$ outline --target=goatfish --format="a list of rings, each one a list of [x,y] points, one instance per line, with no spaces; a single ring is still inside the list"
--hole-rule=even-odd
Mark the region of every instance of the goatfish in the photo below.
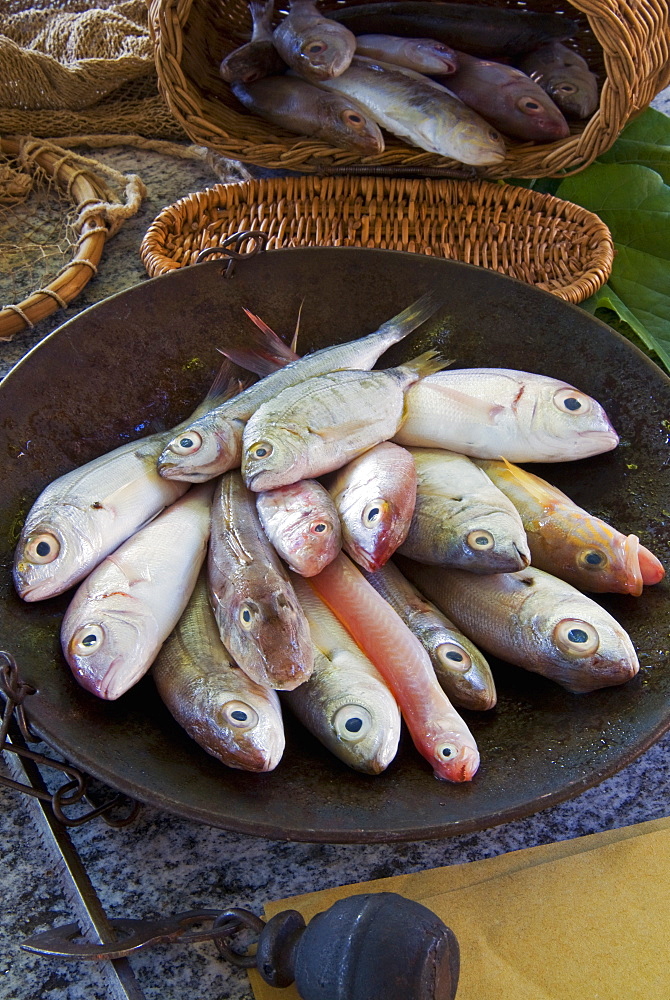
[[[327,477],[325,484],[332,498],[342,526],[342,547],[354,561],[371,572],[384,565],[405,538],[409,529],[416,500],[417,475],[414,461],[408,451],[387,441],[375,446]]]
[[[405,38],[389,35],[369,34],[356,37],[356,54],[374,60],[378,60],[407,68],[420,73],[437,75],[454,73],[458,66],[458,58],[455,51],[444,43],[428,38]]]
[[[369,371],[343,370],[310,378],[279,393],[276,398],[261,405],[247,422],[243,436],[242,475],[249,489],[258,492],[327,473],[342,466],[373,446],[392,437],[404,418],[404,391],[419,379],[442,368],[446,362],[433,351],[429,351],[395,368]]]
[[[300,720],[329,750],[350,767],[369,774],[380,774],[396,756],[401,732],[401,716],[397,703],[378,670],[364,654],[340,622],[305,580],[293,577],[293,584],[308,621],[315,648],[314,670],[309,681],[292,691],[283,693],[282,699]]]
[[[444,83],[445,87],[492,125],[507,135],[524,140],[544,143],[566,138],[569,134],[569,126],[560,110],[540,85],[519,69],[499,63],[476,58],[464,53],[458,53],[458,68]]]
[[[533,565],[565,580],[578,588],[597,593],[612,592],[640,596],[644,584],[656,584],[664,577],[664,568],[654,554],[640,544],[636,534],[625,535],[580,507],[558,489],[539,477],[504,460],[500,462],[479,460],[477,464],[514,505],[519,512],[527,534]]]
[[[476,576],[461,570],[429,566],[402,559],[400,568],[428,598],[442,607],[459,628],[484,650],[508,662],[551,679],[573,693],[582,693],[625,683],[638,673],[639,663],[631,639],[619,623],[597,603],[567,583],[532,566],[515,573]]]
[[[530,12],[525,10],[419,0],[364,4],[329,10],[326,16],[346,26],[356,34],[377,33],[414,37],[419,34],[452,45],[459,50],[483,57],[505,56],[528,51],[546,42],[570,38],[579,30],[576,21],[559,14]]]
[[[16,590],[25,601],[32,602],[56,596],[86,577],[94,567],[145,524],[185,493],[189,483],[167,480],[158,474],[156,464],[159,455],[178,427],[127,443],[71,471],[51,482],[37,498],[27,516],[16,548],[14,564],[14,582]],[[233,381],[231,363],[226,360],[207,396],[190,417],[179,426],[185,427],[202,414],[239,391],[239,385]]]
[[[191,490],[129,539],[99,565],[78,588],[63,619],[61,637],[63,653],[75,677],[84,688],[103,699],[116,700],[146,673],[186,607],[205,557],[209,534],[212,487],[207,484]]]
[[[287,350],[286,364],[278,370],[274,359],[265,377],[222,406],[211,409],[204,419],[197,419],[168,443],[159,458],[158,467],[160,474],[168,478],[190,481],[204,481],[240,464],[242,451],[242,436],[245,424],[260,405],[275,398],[286,387],[301,383],[309,377],[341,369],[366,369],[372,367],[384,351],[411,333],[437,312],[443,302],[442,294],[430,290],[397,315],[383,324],[373,333],[354,341],[331,345],[302,358]],[[226,348],[226,356],[244,366],[247,362],[247,352]],[[280,349],[275,343],[273,351]]]
[[[468,457],[441,449],[411,449],[410,453],[415,463],[418,479],[415,509],[407,536],[398,551],[404,555],[421,562],[457,567],[479,574],[514,572],[530,564],[531,557],[522,520],[514,505]]]
[[[442,86],[422,75],[407,68],[356,56],[345,73],[335,79],[321,81],[318,86],[352,98],[362,105],[378,123],[392,133],[425,150],[471,165],[484,165],[500,163],[505,159],[505,144],[501,135],[480,116]]]
[[[587,63],[578,53],[559,42],[555,41],[546,43],[523,57],[516,65],[542,88],[569,118],[582,119],[591,116],[597,107],[599,98],[597,79],[589,68]]]
[[[252,33],[250,41],[230,52],[222,61],[219,68],[220,75],[226,82],[248,84],[261,78],[284,72],[286,65],[274,46],[272,38],[272,17],[274,9],[274,0],[249,0],[248,4],[252,20]]]
[[[290,690],[309,678],[313,667],[313,651],[308,625],[286,571],[265,534],[257,514],[254,497],[247,492],[238,471],[230,471],[223,476],[215,493],[212,509],[211,538],[208,561],[208,577],[210,598],[222,641],[237,664],[252,680],[276,689]]]
[[[206,575],[201,572],[190,600],[176,627],[160,649],[151,672],[161,698],[179,725],[208,753],[230,767],[252,772],[266,772],[274,769],[282,758],[285,742],[280,702],[275,691],[255,683],[233,662],[222,643],[208,597]]]
[[[273,33],[273,42],[283,61],[306,79],[313,82],[340,75],[348,67],[356,47],[355,35],[344,26],[326,18],[319,12],[314,0],[291,0],[289,13],[280,23]]]
[[[479,767],[479,754],[474,737],[438,683],[429,657],[421,643],[384,599],[367,581],[345,554],[341,554],[320,573],[308,582],[344,626],[358,645],[378,669],[397,701],[416,748],[432,767],[436,777],[455,782],[471,781]]]
[[[297,77],[281,76],[270,76],[251,83],[233,83],[230,88],[242,105],[262,118],[289,131],[318,138],[335,145],[365,155],[378,154],[384,150],[385,144],[380,128],[367,111],[357,102],[351,98],[324,91]]]
[[[390,605],[425,648],[431,660],[438,681],[452,703],[459,708],[481,711],[493,708],[497,701],[495,686],[490,667],[480,650],[432,603],[426,600],[393,563],[388,563],[373,573],[364,572],[365,578]]]
[[[293,571],[303,576],[315,575],[336,557],[342,546],[342,533],[338,512],[328,491],[317,480],[301,480],[292,484],[256,494],[256,508],[265,533],[277,552]]]
[[[565,382],[543,375],[501,368],[451,369],[431,376],[410,387],[406,395],[406,419],[394,438],[397,443],[407,446],[446,448],[475,458],[500,459],[504,457],[513,462],[558,462],[588,457],[609,451],[617,446],[619,439],[603,408],[595,399]]]

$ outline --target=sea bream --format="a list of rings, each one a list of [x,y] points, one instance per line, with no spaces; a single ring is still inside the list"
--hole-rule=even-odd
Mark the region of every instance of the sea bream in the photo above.
[[[313,0],[290,0],[289,14],[279,23],[273,34],[274,45],[284,61],[306,79],[313,82],[323,79],[337,76],[346,70],[354,53],[356,44],[355,36],[347,28],[324,17]]]
[[[518,67],[539,84],[568,117],[582,119],[589,117],[597,109],[599,98],[597,77],[590,70],[586,61],[576,51],[554,40],[545,44],[530,52],[517,62]]]
[[[221,641],[218,628],[209,602],[206,575],[202,571],[190,600],[176,627],[162,646],[153,664],[151,673],[161,698],[175,719],[203,749],[229,767],[254,772],[266,772],[274,769],[282,758],[285,742],[280,702],[275,691],[255,683],[234,663]]]
[[[340,622],[306,581],[293,577],[293,584],[308,621],[315,648],[315,662],[313,674],[306,683],[292,691],[283,693],[282,699],[307,728],[334,754],[352,768],[369,774],[380,774],[396,756],[401,730],[401,717],[398,705],[378,670],[365,655]]]
[[[132,687],[149,669],[163,643],[177,623],[189,600],[206,554],[210,528],[211,486],[206,484],[191,490],[129,539],[97,567],[78,588],[63,619],[61,631],[62,649],[75,677],[82,686],[103,699],[115,700]]]
[[[257,514],[254,496],[246,489],[238,471],[230,471],[223,476],[216,489],[212,506],[211,537],[208,560],[208,578],[210,598],[222,641],[239,667],[258,683],[282,690],[290,690],[309,678],[313,667],[313,650],[308,625],[286,571],[265,534]]]
[[[505,458],[512,462],[556,462],[584,458],[610,451],[617,446],[619,439],[602,406],[593,398],[566,382],[544,375],[503,368],[450,369],[430,376],[410,388],[406,395],[406,419],[394,438],[397,443],[407,446],[449,449],[475,458],[498,459]]]
[[[273,44],[272,18],[274,10],[274,0],[249,0],[248,5],[252,20],[252,35],[248,42],[229,53],[220,64],[219,71],[222,78],[229,83],[237,83],[248,84],[267,76],[280,73],[286,69],[286,65]]]
[[[298,359],[292,351],[285,359],[290,362],[277,371],[276,358],[268,369],[269,374],[222,406],[213,408],[203,419],[196,420],[170,441],[160,456],[158,466],[161,475],[168,478],[190,481],[205,481],[240,464],[242,452],[242,437],[245,425],[253,413],[265,402],[273,399],[285,388],[301,383],[310,377],[342,369],[370,369],[389,347],[406,337],[434,315],[444,303],[444,294],[430,290],[401,312],[381,325],[377,331],[357,340],[335,344]],[[225,349],[228,357],[244,366],[246,361],[245,351]]]
[[[342,370],[308,379],[279,393],[276,398],[260,406],[247,423],[243,437],[242,474],[248,487],[255,491],[270,489],[335,470],[373,446],[393,436],[404,418],[404,393],[409,386],[431,372],[439,370],[447,363],[432,350],[395,368],[369,371]]]
[[[582,693],[625,683],[637,674],[639,665],[634,646],[626,631],[604,608],[569,584],[532,566],[515,573],[476,576],[465,571],[425,565],[403,558],[399,560],[399,568],[429,599],[439,604],[462,631],[484,650],[508,662],[551,679],[573,693]]]
[[[342,534],[338,512],[327,490],[319,482],[310,479],[256,494],[256,506],[259,517],[268,538],[278,553],[293,571],[303,576],[312,576],[319,572],[335,557],[342,547]]]

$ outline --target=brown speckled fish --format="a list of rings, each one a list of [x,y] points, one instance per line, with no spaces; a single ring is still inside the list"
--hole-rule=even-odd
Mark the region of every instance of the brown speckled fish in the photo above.
[[[347,69],[355,52],[356,40],[352,32],[343,26],[322,16],[313,0],[290,0],[289,14],[280,22],[273,35],[274,44],[281,57],[289,66],[306,79],[313,82],[338,76]]]
[[[252,35],[250,41],[230,53],[220,63],[220,76],[229,83],[250,83],[261,78],[282,72],[287,67],[273,44],[271,23],[275,0],[249,0],[249,8],[252,19]]]
[[[586,62],[578,53],[559,42],[552,42],[541,46],[518,61],[518,66],[545,90],[567,117],[578,119],[583,119],[592,115],[598,105],[598,86],[597,79]]]
[[[214,496],[208,570],[210,598],[222,640],[237,664],[256,682],[278,689],[292,689],[309,677],[313,666],[313,651],[308,625],[286,572],[263,530],[256,511],[255,498],[246,490],[238,471],[231,471],[222,477]]]

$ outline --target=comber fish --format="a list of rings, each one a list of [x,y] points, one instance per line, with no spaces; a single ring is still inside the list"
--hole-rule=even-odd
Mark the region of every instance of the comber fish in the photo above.
[[[444,43],[428,38],[403,38],[390,35],[370,34],[368,35],[359,35],[356,40],[356,53],[367,58],[405,67],[424,74],[452,74],[457,70],[458,58],[454,50]]]
[[[291,351],[292,360],[277,372],[275,363],[266,377],[222,406],[214,408],[202,419],[196,420],[170,441],[160,457],[158,466],[161,476],[188,481],[203,481],[240,464],[244,424],[261,404],[272,399],[286,387],[300,383],[312,376],[341,369],[370,369],[385,350],[411,333],[438,311],[444,299],[440,293],[432,291],[426,293],[400,313],[380,326],[377,331],[358,340],[332,345],[299,359]],[[240,352],[228,353],[232,360],[245,362]]]
[[[230,767],[252,772],[266,772],[274,769],[282,758],[285,742],[280,702],[275,691],[255,683],[233,662],[222,643],[208,597],[206,575],[201,573],[188,605],[174,630],[163,645],[152,667],[152,675],[160,696],[175,719],[204,750]]]
[[[325,602],[380,672],[396,698],[417,750],[429,762],[437,778],[458,782],[472,780],[479,766],[479,754],[474,737],[438,683],[429,657],[422,645],[386,601],[375,590],[342,552],[323,572],[310,579],[309,584]]]
[[[276,48],[283,60],[301,75],[312,82],[337,76],[346,70],[354,53],[356,44],[355,36],[347,28],[324,17],[319,11],[314,0],[291,0],[289,13],[274,30],[273,40]]]
[[[83,687],[105,700],[118,699],[147,672],[163,643],[177,623],[189,600],[206,554],[210,525],[211,488],[208,484],[193,489],[135,534],[96,568],[78,588],[63,619],[61,637],[63,652],[76,678]]]
[[[336,557],[342,546],[342,537],[340,521],[337,510],[327,490],[317,480],[301,480],[296,483],[256,494],[257,511],[266,535],[278,553],[295,572],[303,576],[315,575]]]
[[[314,735],[333,753],[351,767],[370,774],[380,774],[394,758],[397,752],[401,728],[400,711],[394,698],[377,669],[361,650],[340,622],[306,581],[293,577],[293,584],[308,621],[315,648],[315,664],[313,674],[307,682],[294,690],[283,694],[282,699]]]
[[[407,450],[386,441],[375,446],[326,478],[325,484],[333,500],[342,524],[342,547],[359,565],[371,571],[383,565],[404,540],[409,529],[416,500],[417,473],[414,461]]]
[[[425,150],[471,165],[483,165],[501,163],[505,157],[505,145],[503,137],[487,122],[441,85],[414,71],[392,64],[356,56],[347,70],[338,78],[321,81],[318,86],[356,99],[378,123],[392,133]]]
[[[261,78],[282,72],[286,65],[274,46],[272,39],[272,17],[274,9],[274,0],[249,0],[248,4],[252,20],[252,33],[250,41],[230,52],[220,63],[219,73],[227,83],[250,83]]]
[[[275,398],[260,406],[247,423],[243,437],[242,473],[247,486],[254,491],[269,489],[326,473],[338,468],[373,446],[393,436],[404,418],[404,391],[420,378],[443,367],[446,362],[432,350],[393,369],[367,371],[345,370],[314,377],[284,390]]]
[[[324,91],[297,77],[281,76],[270,76],[251,83],[232,83],[231,88],[236,97],[244,107],[270,122],[295,133],[312,136],[346,149],[365,155],[379,154],[384,150],[384,140],[379,126],[362,106],[351,98]]]
[[[423,645],[430,657],[437,679],[451,701],[459,708],[482,711],[493,708],[496,703],[496,689],[490,668],[482,653],[435,605],[428,601],[403,575],[394,563],[390,562],[377,571],[365,574],[366,579],[389,604]]]
[[[599,98],[597,79],[589,68],[587,63],[578,53],[559,42],[548,42],[526,55],[518,62],[518,66],[542,87],[567,117],[579,119],[590,117],[597,107]]]
[[[626,536],[605,522],[581,508],[562,492],[541,478],[506,461],[501,462],[478,460],[477,464],[516,506],[524,525],[534,565],[567,581],[578,588],[597,593],[614,592],[640,596],[644,584],[657,584],[664,576],[663,566],[651,551],[640,545],[637,535]]]
[[[476,458],[499,459],[504,457],[513,462],[558,462],[588,457],[615,449],[619,439],[602,406],[594,399],[568,383],[543,375],[501,368],[470,368],[437,373],[410,387],[406,395],[407,418],[393,439],[399,444],[450,449]]]
[[[286,571],[264,533],[256,511],[255,498],[246,490],[238,471],[231,471],[223,476],[215,492],[212,510],[211,538],[208,561],[208,575],[210,598],[222,640],[236,662],[254,681],[277,689],[290,690],[309,678],[313,667],[313,651],[308,625]]]
[[[458,69],[444,81],[444,86],[491,124],[507,135],[528,141],[550,142],[565,138],[569,135],[569,126],[560,110],[540,85],[519,69],[496,62],[476,58],[464,53],[458,53]]]
[[[567,583],[531,566],[516,573],[475,576],[464,571],[424,565],[403,558],[399,563],[401,569],[427,597],[440,605],[466,635],[486,651],[520,667],[552,679],[574,694],[625,683],[638,673],[639,663],[631,639],[619,623],[598,604]]]
[[[522,569],[530,563],[530,552],[521,518],[513,504],[468,457],[441,449],[413,449],[409,451],[415,463],[418,478],[416,504],[408,534],[398,551],[417,561],[461,568],[477,574],[512,572]]]

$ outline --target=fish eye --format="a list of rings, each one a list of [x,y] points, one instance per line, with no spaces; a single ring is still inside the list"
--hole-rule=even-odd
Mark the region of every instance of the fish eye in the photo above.
[[[268,442],[261,441],[254,444],[249,448],[249,453],[253,458],[262,459],[270,456],[273,451],[273,446]]]
[[[435,755],[437,759],[441,761],[454,759],[458,754],[459,750],[460,749],[453,744],[445,741],[445,742],[438,744],[435,749]]]
[[[196,431],[187,431],[181,436],[174,439],[169,448],[176,454],[180,456],[185,456],[193,454],[199,450],[202,445],[202,436]]]
[[[322,520],[318,520],[313,522],[312,522],[309,529],[310,533],[318,535],[324,535],[324,536],[332,530],[332,526],[329,522]]]
[[[573,84],[567,83],[562,83],[556,87],[556,90],[564,94],[571,94],[576,92],[577,88]]]
[[[327,50],[328,46],[327,42],[320,40],[316,40],[310,43],[309,43],[303,47],[302,52],[311,55],[316,55],[322,53]]]
[[[569,388],[564,388],[557,391],[554,395],[553,400],[558,409],[566,413],[584,414],[589,412],[591,408],[591,400],[587,395],[575,389]]]
[[[105,634],[104,630],[101,626],[94,624],[81,626],[74,634],[69,645],[69,649],[72,654],[85,657],[91,655],[99,650],[105,638]]]
[[[230,726],[236,729],[244,731],[254,728],[259,723],[259,717],[255,710],[248,705],[241,701],[234,700],[224,704],[221,710],[224,721]]]
[[[248,603],[243,603],[240,608],[238,615],[239,621],[243,629],[248,631],[253,627],[255,615],[255,608]]]
[[[530,97],[522,97],[517,102],[517,107],[522,111],[532,115],[536,115],[540,113],[544,110],[539,102]]]
[[[60,552],[60,542],[54,535],[48,532],[41,532],[37,534],[31,535],[27,538],[24,550],[24,558],[31,563],[39,565],[53,562],[58,556]]]
[[[362,514],[362,519],[364,526],[371,528],[375,527],[382,519],[384,514],[388,508],[387,502],[382,499],[377,499],[368,503],[365,507]]]
[[[466,543],[473,551],[488,551],[494,548],[495,542],[494,536],[488,530],[473,530],[466,536]]]
[[[365,118],[358,112],[353,110],[345,109],[341,114],[341,120],[346,124],[358,129],[362,128],[365,124]]]
[[[333,727],[338,737],[346,742],[357,742],[364,738],[372,728],[372,718],[369,712],[361,706],[351,704],[339,708],[335,714],[332,721]]]
[[[444,642],[437,647],[436,653],[440,661],[448,668],[463,673],[467,672],[472,665],[471,658],[463,648],[456,643],[450,642]]]
[[[497,143],[497,142],[501,141],[501,137],[500,133],[493,129],[489,129],[487,134],[490,140]]]
[[[603,551],[596,549],[587,549],[580,552],[577,557],[577,563],[581,568],[589,570],[600,570],[606,567],[608,563],[607,555]]]
[[[555,626],[553,636],[556,645],[563,652],[578,657],[585,657],[593,655],[599,649],[600,637],[594,626],[584,621],[576,619],[564,619]]]

